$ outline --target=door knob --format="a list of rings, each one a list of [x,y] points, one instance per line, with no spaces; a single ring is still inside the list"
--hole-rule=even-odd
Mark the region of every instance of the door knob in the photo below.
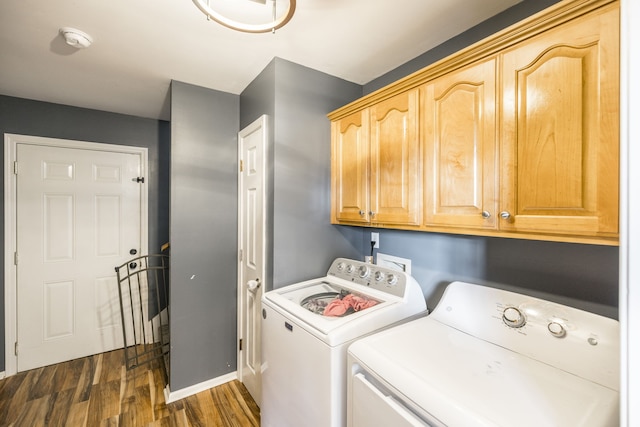
[[[130,269],[134,269],[137,268],[137,263],[135,262],[131,262],[130,264],[129,262],[129,267]]]
[[[260,280],[261,279],[257,278],[254,280],[249,280],[247,283],[247,287],[250,292],[255,293],[260,286]]]
[[[137,254],[137,250],[136,249],[132,249],[129,251],[130,255],[135,255]]]

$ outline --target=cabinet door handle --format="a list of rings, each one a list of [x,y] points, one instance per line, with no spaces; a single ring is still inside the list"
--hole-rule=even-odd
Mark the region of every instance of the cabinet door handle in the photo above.
[[[507,211],[503,211],[500,213],[500,217],[503,219],[507,220],[511,218],[511,214]]]
[[[490,212],[489,212],[485,210],[486,211],[482,211],[482,218],[487,219],[489,219],[491,216]]]

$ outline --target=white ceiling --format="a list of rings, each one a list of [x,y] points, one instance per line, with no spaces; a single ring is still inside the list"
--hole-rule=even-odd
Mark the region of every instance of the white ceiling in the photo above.
[[[520,1],[510,0],[298,0],[296,13],[289,23],[275,33],[249,34],[234,31],[207,20],[190,0],[0,0],[0,94],[152,118],[169,119],[168,87],[172,79],[239,95],[275,56],[360,84],[365,84],[443,42]],[[64,26],[77,28],[93,36],[94,42],[88,49],[77,50],[65,44],[58,32]]]

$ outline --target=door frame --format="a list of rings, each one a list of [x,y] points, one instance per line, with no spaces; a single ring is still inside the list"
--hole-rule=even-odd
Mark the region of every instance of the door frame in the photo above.
[[[16,178],[13,165],[16,160],[18,144],[38,145],[50,147],[78,149],[129,154],[134,154],[140,156],[140,176],[146,177],[148,173],[148,148],[82,141],[4,133],[4,245],[5,255],[4,264],[5,326],[5,376],[10,376],[17,373],[17,357],[15,353],[15,345],[17,338],[17,270],[14,260],[14,254],[16,250]],[[141,253],[148,253],[148,179],[142,184],[140,213]]]
[[[247,134],[251,134],[260,129],[262,129],[263,138],[262,139],[263,152],[262,179],[262,197],[263,201],[262,208],[263,227],[262,238],[262,251],[263,255],[262,270],[259,275],[263,278],[262,291],[266,291],[265,284],[266,280],[266,261],[268,258],[266,253],[267,243],[267,231],[266,227],[267,213],[267,182],[268,178],[267,167],[267,158],[269,147],[269,136],[268,117],[266,113],[238,132],[238,164],[242,158],[242,138]],[[243,303],[243,291],[246,280],[243,274],[242,261],[239,251],[243,250],[243,212],[242,199],[244,189],[242,185],[242,172],[239,164],[238,171],[238,253],[237,275],[238,279],[237,286],[237,338],[239,343],[241,339],[245,339],[243,332],[244,330],[244,321],[242,309]],[[243,375],[242,353],[237,346],[237,379],[242,381]]]

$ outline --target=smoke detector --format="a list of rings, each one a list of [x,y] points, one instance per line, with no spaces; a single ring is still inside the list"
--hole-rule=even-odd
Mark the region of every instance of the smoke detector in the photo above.
[[[74,28],[64,27],[59,30],[60,34],[64,37],[67,44],[78,49],[88,48],[93,42],[93,38],[84,32]]]

